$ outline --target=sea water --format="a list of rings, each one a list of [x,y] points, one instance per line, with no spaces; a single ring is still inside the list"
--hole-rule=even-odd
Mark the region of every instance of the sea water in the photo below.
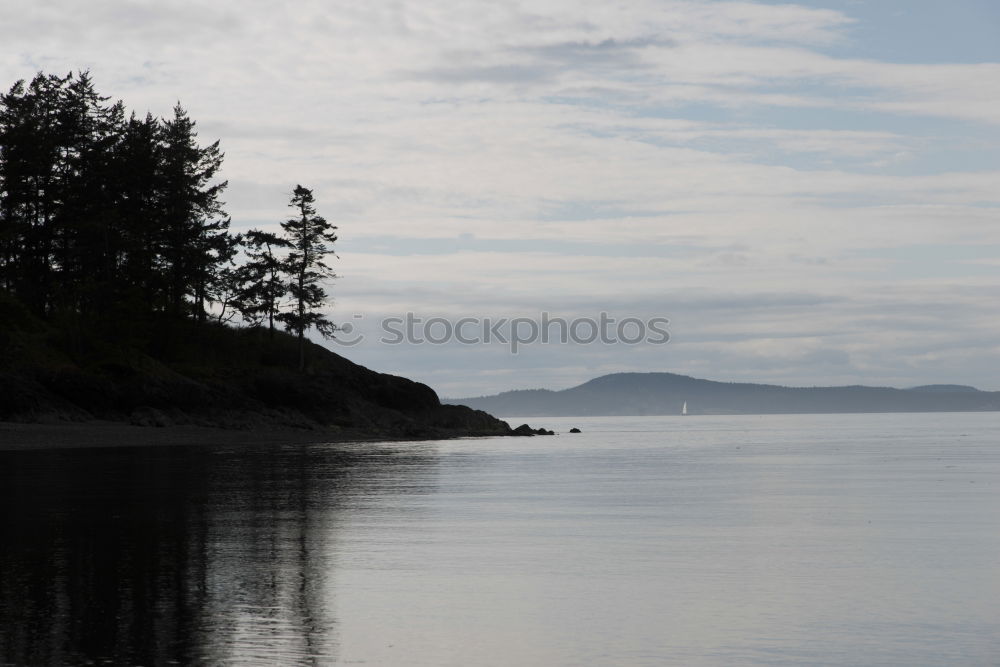
[[[1000,665],[1000,414],[732,416],[532,419],[560,435],[410,443],[271,447],[122,448],[0,453],[0,665],[83,664],[328,665],[887,665]]]

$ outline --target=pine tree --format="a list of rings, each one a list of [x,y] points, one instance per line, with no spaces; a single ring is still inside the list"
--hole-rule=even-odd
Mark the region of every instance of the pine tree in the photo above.
[[[314,196],[310,189],[297,184],[288,206],[297,209],[299,215],[281,224],[291,243],[291,249],[285,262],[284,272],[289,276],[289,288],[293,301],[294,310],[278,314],[276,319],[284,323],[286,329],[296,334],[299,341],[299,370],[305,370],[305,332],[313,327],[323,336],[328,338],[333,336],[338,327],[316,310],[326,303],[327,295],[321,284],[322,280],[336,277],[333,271],[323,260],[335,251],[328,246],[337,240],[334,226],[316,213]]]
[[[171,119],[125,117],[124,105],[97,94],[88,72],[63,76],[39,74],[29,82],[20,81],[0,97],[0,287],[42,317],[56,317],[72,331],[101,330],[105,334],[119,332],[137,323],[136,332],[169,314],[167,323],[191,314],[204,322],[210,301],[229,303],[242,276],[250,275],[234,266],[241,239],[229,232],[230,221],[219,198],[227,184],[217,180],[223,157],[218,144],[199,146],[194,122],[178,103]],[[168,326],[156,335],[169,346],[175,327]],[[264,300],[269,319],[275,315],[277,296]],[[274,289],[275,269],[270,269],[269,288]]]
[[[57,308],[67,314],[96,318],[107,312],[114,300],[124,248],[122,243],[127,220],[121,219],[117,211],[120,187],[115,178],[119,144],[124,132],[124,109],[121,101],[108,105],[108,98],[97,93],[87,72],[66,79],[59,111],[60,147],[58,191],[59,195],[54,222],[59,289],[60,294],[54,295]]]
[[[149,313],[166,308],[168,287],[162,269],[165,263],[160,254],[164,244],[164,217],[162,213],[163,186],[161,123],[148,112],[141,120],[133,114],[125,124],[118,148],[114,179],[118,185],[117,202],[115,208],[121,224],[123,253],[119,270],[118,299],[134,304],[136,309]]]
[[[203,148],[196,143],[195,124],[179,104],[174,107],[174,118],[163,123],[163,188],[161,205],[164,218],[161,233],[161,257],[168,277],[168,291],[171,310],[174,315],[182,315],[189,294],[194,301],[193,308],[197,319],[204,320],[206,316],[205,304],[210,299],[210,287],[217,271],[227,261],[225,256],[233,242],[228,232],[230,221],[224,214],[219,197],[228,182],[212,183],[224,159],[217,142]]]
[[[268,324],[269,336],[273,338],[275,316],[279,313],[280,300],[288,293],[289,287],[282,273],[285,265],[284,258],[277,254],[290,248],[293,244],[285,238],[272,233],[252,229],[244,234],[244,250],[247,260],[240,268],[239,279],[244,286],[239,297],[241,315],[253,326],[260,326],[265,319]]]
[[[13,291],[39,315],[56,311],[77,313],[95,309],[107,286],[113,281],[116,232],[108,227],[111,220],[113,182],[108,173],[122,125],[123,114],[121,102],[107,105],[107,99],[98,95],[87,72],[59,76],[39,74],[28,84],[19,81],[0,101],[0,209],[4,286]]]
[[[58,187],[61,157],[59,115],[61,92],[68,78],[39,74],[28,84],[20,80],[0,100],[0,179],[2,194],[0,208],[5,228],[3,232],[8,278],[11,288],[26,305],[38,314],[44,315],[50,311],[55,269],[55,216],[61,198]]]

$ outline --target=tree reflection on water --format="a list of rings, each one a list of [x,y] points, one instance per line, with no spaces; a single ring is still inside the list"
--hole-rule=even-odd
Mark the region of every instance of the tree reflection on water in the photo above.
[[[320,664],[333,660],[337,650],[336,622],[333,611],[337,526],[345,511],[396,488],[418,494],[435,459],[423,450],[310,446],[306,447],[227,449],[206,447],[90,449],[0,453],[0,663],[17,665],[122,664]]]

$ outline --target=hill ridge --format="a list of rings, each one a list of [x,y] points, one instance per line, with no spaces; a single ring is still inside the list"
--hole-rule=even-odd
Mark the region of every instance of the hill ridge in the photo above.
[[[1000,411],[1000,392],[988,392],[963,385],[926,385],[906,389],[859,385],[795,387],[783,385],[709,380],[668,372],[620,372],[600,376],[563,390],[513,390],[494,395],[469,398],[443,399],[446,403],[464,405],[502,415],[525,417],[603,415],[659,415],[680,414],[685,403],[689,414],[766,414],[888,412],[977,411]]]

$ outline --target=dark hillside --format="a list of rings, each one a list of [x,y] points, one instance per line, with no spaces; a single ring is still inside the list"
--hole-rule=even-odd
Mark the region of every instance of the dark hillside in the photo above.
[[[0,420],[30,422],[106,420],[153,426],[194,424],[229,428],[282,427],[333,431],[345,436],[411,438],[509,434],[509,426],[485,413],[463,407],[442,405],[433,389],[405,378],[371,371],[317,345],[309,344],[307,371],[298,372],[298,341],[292,336],[276,331],[272,340],[265,329],[235,329],[226,325],[167,319],[142,326],[148,337],[129,331],[117,336],[44,323],[11,297],[0,294]]]

